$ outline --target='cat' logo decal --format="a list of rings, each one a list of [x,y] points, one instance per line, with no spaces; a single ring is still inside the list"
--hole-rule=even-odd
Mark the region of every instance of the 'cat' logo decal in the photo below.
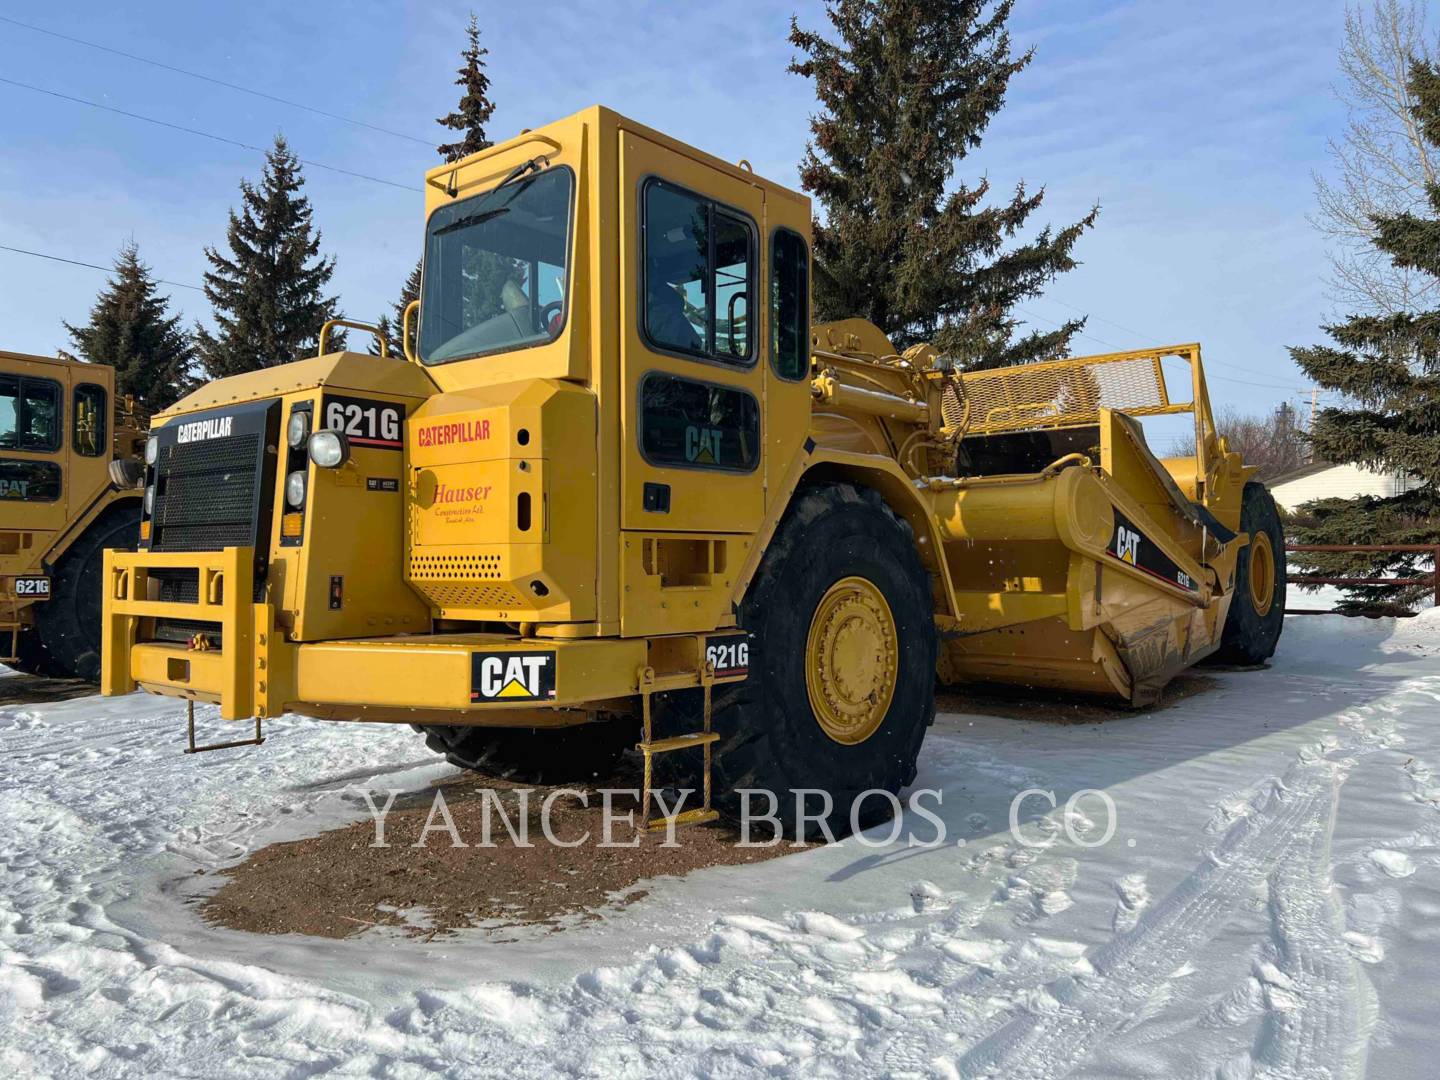
[[[471,702],[540,701],[555,698],[555,652],[472,652]]]
[[[1192,593],[1200,591],[1194,580],[1150,538],[1145,537],[1138,528],[1117,510],[1115,514],[1116,527],[1112,540],[1107,550],[1108,555],[1149,575]]]

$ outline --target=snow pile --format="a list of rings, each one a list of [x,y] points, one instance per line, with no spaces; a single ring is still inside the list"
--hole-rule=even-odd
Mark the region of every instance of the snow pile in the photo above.
[[[1440,959],[1440,681],[1440,612],[1399,623],[1292,617],[1272,671],[1216,674],[1214,689],[1152,714],[1065,726],[965,713],[942,717],[927,741],[917,787],[940,789],[947,845],[921,848],[935,830],[916,818],[886,847],[850,842],[752,866],[720,868],[653,885],[650,896],[605,921],[557,934],[420,940],[373,932],[342,942],[257,938],[201,925],[187,901],[199,868],[223,865],[256,845],[362,815],[346,784],[415,788],[444,773],[409,730],[284,722],[259,751],[180,755],[181,711],[154,698],[92,699],[0,710],[7,767],[0,789],[0,1067],[15,1075],[278,1075],[335,1072],[383,1075],[635,1075],[1200,1076],[1427,1075],[1437,1050],[1431,973]]]

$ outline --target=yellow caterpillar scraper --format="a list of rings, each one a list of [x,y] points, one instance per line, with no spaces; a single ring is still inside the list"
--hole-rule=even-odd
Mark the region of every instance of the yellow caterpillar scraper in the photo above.
[[[548,780],[593,774],[638,740],[653,783],[691,786],[688,821],[736,810],[736,788],[771,788],[786,828],[803,831],[791,789],[826,789],[841,829],[859,793],[910,783],[938,684],[993,680],[1148,703],[1172,675],[1210,655],[1257,663],[1273,652],[1283,616],[1282,544],[1272,500],[1214,429],[1198,347],[1189,345],[957,375],[926,346],[901,354],[863,321],[810,325],[810,204],[803,196],[602,108],[593,108],[427,174],[423,297],[406,316],[407,358],[327,351],[312,359],[208,384],[154,420],[140,551],[112,554],[106,569],[105,692],[135,689],[214,703],[235,722],[294,712],[334,721],[409,722],[454,763]],[[1192,416],[1195,452],[1162,462],[1146,447],[1138,417]]]

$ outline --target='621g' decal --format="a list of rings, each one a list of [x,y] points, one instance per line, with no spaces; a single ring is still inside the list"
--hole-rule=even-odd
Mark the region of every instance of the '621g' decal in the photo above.
[[[742,676],[748,675],[750,662],[750,641],[747,633],[711,637],[707,639],[705,657],[706,661],[713,666],[715,676],[720,677]]]
[[[14,594],[18,597],[25,597],[35,599],[48,599],[51,595],[51,580],[47,577],[17,577],[14,582]]]
[[[397,403],[326,394],[323,401],[320,427],[344,433],[350,443],[360,446],[394,450],[401,450],[403,443],[404,408]]]

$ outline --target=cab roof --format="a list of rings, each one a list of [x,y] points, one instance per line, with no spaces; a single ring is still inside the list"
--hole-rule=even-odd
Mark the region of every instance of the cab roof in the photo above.
[[[454,195],[457,174],[491,159],[508,156],[514,150],[527,144],[550,145],[556,152],[565,147],[567,139],[574,139],[577,128],[586,125],[616,131],[628,131],[736,179],[762,187],[767,193],[808,206],[810,200],[805,195],[754,172],[747,161],[732,163],[629,118],[602,105],[594,105],[536,129],[526,129],[512,138],[461,159],[430,169],[425,176],[427,186]]]

